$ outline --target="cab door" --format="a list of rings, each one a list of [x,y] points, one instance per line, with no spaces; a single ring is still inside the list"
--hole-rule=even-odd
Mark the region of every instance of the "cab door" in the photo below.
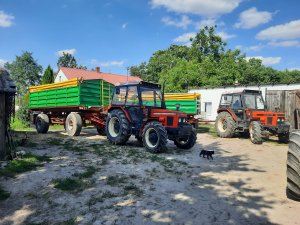
[[[139,129],[140,125],[141,126],[143,119],[143,112],[140,106],[141,106],[140,100],[138,92],[137,87],[136,85],[132,86],[128,86],[127,91],[127,96],[126,100],[125,107],[127,111],[130,116],[135,128]]]
[[[231,107],[237,117],[239,121],[244,121],[245,112],[244,108],[242,104],[241,97],[242,96],[238,94],[234,94],[232,98],[232,103]]]

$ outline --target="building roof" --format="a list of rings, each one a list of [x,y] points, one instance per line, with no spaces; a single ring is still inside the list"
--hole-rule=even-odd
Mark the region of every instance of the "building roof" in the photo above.
[[[82,78],[86,80],[97,79],[101,79],[105,80],[105,81],[115,85],[121,83],[123,83],[129,81],[142,81],[139,77],[129,76],[106,73],[95,71],[86,70],[74,68],[60,67],[60,69],[68,79],[77,78]]]
[[[15,93],[16,91],[16,86],[13,81],[10,77],[8,72],[5,70],[1,68],[0,69],[0,92],[4,92]]]

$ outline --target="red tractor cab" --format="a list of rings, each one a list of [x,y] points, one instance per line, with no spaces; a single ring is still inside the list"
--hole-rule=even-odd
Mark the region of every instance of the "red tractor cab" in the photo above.
[[[174,141],[176,146],[183,149],[189,149],[193,147],[196,141],[196,131],[192,125],[187,122],[187,114],[180,111],[168,110],[165,105],[164,96],[160,85],[142,81],[137,83],[128,83],[121,85],[115,87],[108,113],[109,112],[106,122],[106,131],[108,140],[114,144],[122,145],[127,142],[131,135],[134,135],[138,141],[142,143],[145,148],[150,152],[155,153],[161,152],[166,147],[167,139]]]
[[[215,125],[217,132],[220,137],[227,138],[233,137],[235,133],[241,133],[250,134],[251,141],[255,144],[261,144],[264,138],[268,138],[271,135],[277,135],[280,142],[288,143],[290,124],[285,121],[285,116],[284,112],[272,112],[267,110],[261,91],[253,90],[245,90],[241,92],[227,93],[222,94],[218,110],[218,114]]]

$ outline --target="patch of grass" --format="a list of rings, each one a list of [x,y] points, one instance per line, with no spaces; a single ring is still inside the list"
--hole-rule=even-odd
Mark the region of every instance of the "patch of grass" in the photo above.
[[[54,124],[50,126],[49,125],[49,130],[64,130],[64,126],[59,124]]]
[[[68,140],[67,140],[63,143],[60,145],[63,146],[64,149],[69,151],[80,152],[85,151],[86,149],[76,143],[76,141],[70,139]]]
[[[127,179],[127,177],[123,176],[108,176],[107,179],[107,184],[111,186],[119,186],[117,185],[122,184],[126,183]]]
[[[17,131],[34,131],[34,129],[29,127],[18,118],[16,116],[11,122],[11,129]]]
[[[58,146],[62,144],[62,140],[58,138],[51,138],[46,141],[48,145],[53,145]]]
[[[161,157],[157,155],[152,154],[149,158],[152,162],[157,162],[161,164],[164,168],[173,168],[174,166],[174,162],[173,164],[172,160],[167,159],[163,157]]]
[[[132,194],[138,197],[141,197],[143,194],[144,193],[143,190],[142,190],[135,185],[135,184],[132,183],[124,187],[124,195]]]
[[[68,178],[64,178],[66,179],[56,179],[51,182],[54,184],[54,188],[60,189],[64,191],[73,191],[82,189],[85,185],[86,184],[82,181],[78,179]]]
[[[4,200],[10,197],[10,193],[6,191],[0,187],[0,201]]]
[[[197,130],[198,133],[207,133],[212,136],[214,137],[218,137],[217,134],[217,132],[215,128],[214,124],[206,123],[204,124],[199,124],[199,126]]]
[[[82,173],[77,173],[73,174],[73,176],[78,177],[80,179],[92,177],[96,172],[97,170],[98,169],[93,166],[88,166],[90,167],[87,167],[86,171]]]
[[[88,204],[89,208],[90,207],[93,205],[94,205],[99,202],[101,203],[105,201],[105,199],[109,199],[111,198],[118,197],[118,195],[109,191],[104,192],[102,195],[101,195],[98,197],[95,196],[91,197],[87,204]]]
[[[43,166],[43,163],[41,162],[48,162],[52,160],[47,156],[39,156],[31,154],[25,154],[23,157],[23,159],[14,160],[10,161],[8,165],[4,168],[0,170],[0,176],[13,177],[17,174],[25,172],[36,169],[38,167]]]

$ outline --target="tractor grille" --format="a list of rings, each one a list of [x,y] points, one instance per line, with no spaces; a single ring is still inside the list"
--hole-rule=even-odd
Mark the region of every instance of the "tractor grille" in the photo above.
[[[172,126],[173,124],[173,119],[174,121],[173,117],[167,117],[167,124],[168,126]]]

